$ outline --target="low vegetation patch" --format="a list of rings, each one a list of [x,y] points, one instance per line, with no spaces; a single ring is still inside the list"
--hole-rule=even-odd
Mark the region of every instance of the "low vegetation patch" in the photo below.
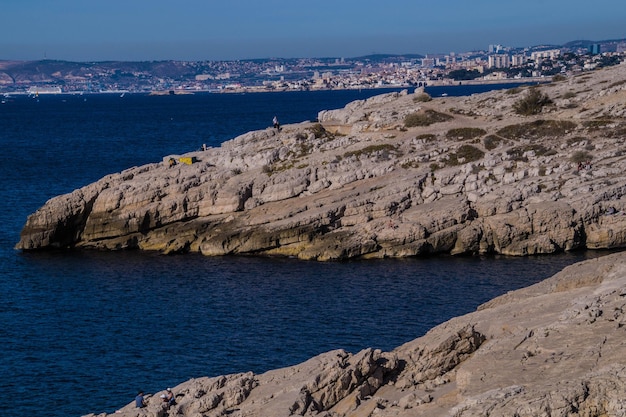
[[[444,122],[453,119],[453,117],[447,114],[441,113],[430,109],[426,109],[428,110],[413,113],[406,115],[404,121],[405,127],[415,127],[428,126],[432,124],[437,123]]]
[[[297,147],[294,148],[298,151],[294,154],[296,158],[301,158],[306,156],[310,154],[311,153],[313,149],[313,145],[305,142],[306,143],[299,143],[298,142]]]
[[[569,92],[565,92],[562,96],[563,99],[570,99],[576,97],[577,94],[576,93],[572,91],[567,91]]]
[[[451,129],[445,134],[448,139],[459,140],[468,140],[483,136],[487,133],[484,129],[478,128],[472,128],[467,127],[463,128],[459,128]]]
[[[285,171],[295,168],[298,169],[303,169],[308,167],[308,164],[302,164],[294,165],[299,161],[291,161],[281,164],[264,165],[261,171],[269,176]]]
[[[534,152],[535,156],[548,156],[556,154],[556,150],[546,148],[544,145],[538,144],[531,144],[529,145],[516,147],[511,149],[507,150],[507,154],[511,157],[512,160],[524,162],[528,162],[527,153],[531,151]]]
[[[513,108],[515,112],[521,115],[527,116],[539,114],[545,106],[552,104],[552,100],[547,95],[543,93],[537,88],[531,88],[526,95],[513,104]]]
[[[557,74],[552,77],[552,82],[559,82],[567,80],[567,78],[565,75],[559,74]]]
[[[576,163],[580,163],[590,161],[594,158],[593,157],[589,152],[583,151],[575,151],[570,158],[571,162]]]
[[[312,132],[315,138],[319,139],[320,138],[333,136],[319,123],[317,123],[308,128],[308,130]]]
[[[457,151],[449,154],[449,159],[447,160],[447,164],[452,165],[457,165],[476,161],[482,159],[484,156],[484,152],[481,150],[471,145],[463,145],[457,149]]]
[[[583,127],[587,128],[591,130],[595,130],[600,129],[606,126],[614,123],[614,121],[610,119],[595,119],[593,120],[589,120],[585,121],[582,123]]]
[[[568,138],[566,142],[568,146],[571,146],[578,143],[589,140],[587,138],[579,136],[575,136],[577,137]]]
[[[518,140],[521,139],[537,139],[547,137],[556,137],[564,135],[575,128],[576,128],[577,124],[570,121],[544,120],[538,120],[532,122],[514,125],[508,125],[497,131],[497,134],[505,138]]]
[[[483,144],[487,150],[492,150],[498,147],[504,140],[502,137],[495,135],[487,135],[483,140]]]
[[[436,140],[437,136],[434,134],[419,134],[421,135],[417,135],[415,139],[424,141],[425,142],[432,142]]]
[[[389,160],[393,156],[397,157],[402,155],[402,151],[401,153],[396,146],[389,144],[382,144],[378,145],[371,145],[361,149],[355,151],[351,151],[344,153],[343,157],[348,158],[354,156],[358,158],[362,156],[369,157],[376,157],[382,160]]]
[[[474,117],[478,116],[478,114],[471,110],[468,110],[456,108],[450,108],[447,110],[451,113],[460,115],[464,115],[470,117]]]
[[[505,94],[511,95],[515,95],[521,92],[522,90],[522,89],[518,87],[514,87],[514,88],[507,89],[505,92]]]
[[[419,167],[419,165],[417,161],[413,160],[407,160],[409,161],[404,161],[400,166],[404,169],[415,169]]]

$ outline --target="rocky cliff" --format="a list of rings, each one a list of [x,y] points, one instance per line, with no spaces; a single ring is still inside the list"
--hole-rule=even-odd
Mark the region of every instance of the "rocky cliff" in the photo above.
[[[137,409],[132,402],[113,414],[120,417],[161,417],[170,416],[193,417],[234,416],[279,417],[283,416],[378,417],[457,417],[564,416],[597,417],[626,415],[626,292],[626,253],[617,253],[577,264],[536,285],[501,296],[479,307],[476,312],[453,319],[429,331],[426,335],[388,352],[370,349],[353,354],[340,350],[327,352],[298,365],[261,374],[247,373],[192,379],[174,388],[177,405],[164,409],[158,392],[147,397],[147,408]]]
[[[328,260],[358,257],[400,257],[440,253],[462,254],[497,253],[512,255],[542,254],[584,248],[614,248],[626,246],[626,157],[623,152],[626,135],[626,64],[536,86],[498,91],[467,97],[430,98],[421,91],[389,94],[354,102],[342,109],[320,112],[319,123],[304,123],[251,132],[204,151],[164,157],[163,161],[115,173],[69,194],[53,198],[29,217],[16,247],[25,250],[53,248],[143,249],[170,253],[194,251],[207,255],[248,254],[292,256],[304,259]]]

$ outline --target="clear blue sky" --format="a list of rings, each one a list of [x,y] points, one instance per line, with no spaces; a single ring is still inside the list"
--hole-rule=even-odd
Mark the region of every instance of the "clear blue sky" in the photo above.
[[[317,0],[313,1],[291,0],[2,0],[0,20],[0,59],[30,60],[43,58],[79,61],[123,60],[218,60],[278,57],[352,57],[374,53],[445,53],[484,49],[491,43],[517,47],[544,44],[559,44],[578,39],[597,40],[626,38],[626,0],[524,0],[512,2],[505,0]]]

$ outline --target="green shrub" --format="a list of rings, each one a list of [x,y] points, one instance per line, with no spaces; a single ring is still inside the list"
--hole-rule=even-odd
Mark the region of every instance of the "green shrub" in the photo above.
[[[576,93],[572,91],[567,91],[569,92],[564,93],[562,97],[564,99],[569,99],[575,97],[577,95]]]
[[[546,120],[538,120],[532,122],[514,125],[509,125],[504,127],[497,131],[497,134],[508,139],[520,139],[524,138],[531,139],[537,139],[547,137],[554,137],[561,136],[576,128],[577,124],[574,122],[568,121]]]
[[[520,93],[522,91],[519,87],[515,87],[510,89],[509,89],[504,92],[509,95],[514,95]]]
[[[326,129],[319,123],[317,123],[312,126],[308,129],[312,132],[316,139],[322,138],[322,137],[326,136]]]
[[[403,155],[396,146],[388,144],[382,144],[378,145],[371,145],[361,149],[355,151],[351,151],[344,153],[343,157],[348,158],[352,156],[356,156],[358,158],[365,156],[369,157],[375,155],[381,159],[386,160],[390,159],[391,156],[398,156]]]
[[[456,152],[449,154],[448,165],[457,165],[461,163],[467,163],[476,161],[484,157],[484,152],[477,148],[471,145],[463,145],[458,148]]]
[[[328,136],[328,132],[325,129],[320,123],[317,123],[308,128],[314,135],[316,139],[317,137],[318,139],[323,137]]]
[[[444,122],[453,119],[453,117],[449,115],[432,110],[429,109],[422,112],[417,112],[409,114],[405,116],[404,123],[407,128],[411,127],[415,127],[428,126],[435,123]]]
[[[552,82],[558,82],[567,80],[567,77],[561,74],[557,74],[552,77]]]
[[[503,140],[504,139],[496,135],[489,135],[483,139],[483,144],[487,150],[492,150],[496,148]]]
[[[472,128],[466,127],[464,128],[457,128],[449,130],[446,135],[447,139],[463,140],[467,140],[472,139],[483,136],[488,132],[480,128]]]
[[[571,161],[575,163],[579,163],[589,161],[591,161],[593,158],[591,154],[585,151],[575,151],[570,158]]]
[[[538,88],[530,88],[526,96],[514,103],[513,107],[516,113],[526,116],[539,114],[542,111],[543,107],[552,103],[551,99],[546,95],[541,92]]]
[[[421,135],[417,135],[415,139],[419,140],[423,140],[426,142],[431,142],[436,140],[437,136],[434,134],[419,134]]]

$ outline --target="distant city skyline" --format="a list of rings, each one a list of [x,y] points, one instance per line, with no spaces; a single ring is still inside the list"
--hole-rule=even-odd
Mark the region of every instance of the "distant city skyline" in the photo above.
[[[560,44],[575,40],[606,40],[626,37],[626,2],[613,0],[597,0],[592,3],[580,0],[526,0],[516,4],[492,0],[429,2],[398,0],[379,1],[359,0],[300,2],[292,0],[236,0],[222,1],[188,0],[177,2],[161,0],[109,0],[105,2],[92,2],[81,0],[6,0],[2,6],[3,19],[0,25],[0,60],[24,60],[53,59],[75,61],[227,60],[263,58],[353,57],[375,53],[428,54],[485,50],[490,43],[518,47],[545,44]]]

